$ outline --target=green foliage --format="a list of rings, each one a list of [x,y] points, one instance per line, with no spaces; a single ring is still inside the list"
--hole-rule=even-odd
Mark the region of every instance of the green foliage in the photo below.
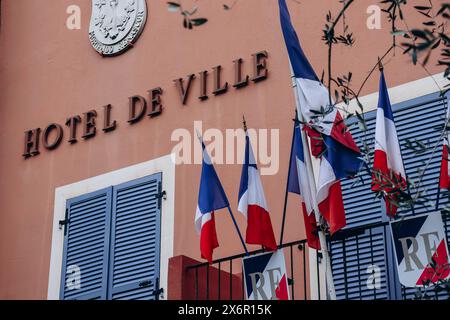
[[[450,300],[450,280],[446,280],[440,279],[435,283],[433,285],[432,280],[428,279],[422,282],[422,287],[418,287],[415,293],[414,300],[438,300],[439,294],[444,293],[446,294],[448,300]],[[429,278],[442,277],[447,273],[450,268],[450,264],[439,265],[433,257],[428,266],[430,269]]]
[[[440,56],[438,59],[438,64],[445,67],[444,74],[450,81],[450,39],[447,34],[446,26],[450,17],[450,3],[441,3],[439,8],[437,10],[431,0],[429,0],[428,5],[416,6],[414,7],[418,13],[425,17],[425,21],[422,22],[423,28],[419,28],[405,31],[403,37],[409,41],[402,43],[405,54],[410,54],[414,65],[420,63],[423,67],[428,64],[433,51],[437,49],[440,50]]]
[[[432,51],[442,48],[441,56],[436,63],[445,67],[445,75],[450,81],[450,42],[445,29],[446,23],[450,16],[450,3],[441,4],[439,10],[435,10],[432,1],[425,1],[426,5],[418,5],[413,8],[425,19],[422,23],[423,28],[410,30],[408,28],[407,18],[404,13],[404,8],[408,5],[406,0],[383,0],[379,2],[385,6],[382,10],[387,16],[388,20],[391,24],[392,43],[383,56],[379,58],[357,91],[351,87],[352,73],[350,72],[343,76],[334,76],[331,67],[333,45],[340,45],[351,46],[354,42],[353,34],[348,31],[348,25],[344,24],[344,34],[336,35],[336,26],[340,19],[344,20],[346,11],[350,8],[353,1],[347,1],[341,0],[343,7],[335,19],[332,13],[328,12],[325,18],[325,25],[322,39],[328,48],[328,85],[330,93],[330,105],[337,106],[331,103],[331,96],[333,91],[336,103],[342,101],[345,107],[339,110],[346,114],[345,119],[355,117],[358,121],[354,123],[363,133],[360,143],[362,153],[367,163],[371,161],[371,151],[368,146],[367,135],[368,128],[364,117],[364,105],[359,101],[359,96],[368,80],[378,68],[382,66],[382,62],[397,46],[397,37],[402,37],[407,40],[402,45],[404,54],[410,54],[413,66],[418,64],[420,59],[420,66],[424,68],[430,60]],[[375,182],[374,186],[376,198],[384,198],[391,204],[407,210],[410,210],[416,206],[434,207],[427,197],[427,191],[422,182],[424,176],[432,160],[440,154],[443,139],[447,134],[449,125],[447,118],[445,126],[439,128],[440,138],[433,146],[418,139],[405,141],[404,147],[415,155],[430,153],[429,159],[418,169],[418,179],[414,181],[407,179],[406,185],[401,185],[401,178],[394,176],[385,176],[380,172],[372,171],[371,174]],[[359,111],[348,112],[350,101],[356,101]],[[400,30],[397,26],[400,20],[406,26],[406,30]],[[447,91],[440,88],[442,96]],[[333,83],[335,90],[331,91]],[[343,39],[352,39],[349,42]]]
[[[180,3],[176,2],[167,2],[169,12],[179,12],[183,17],[183,27],[187,29],[192,30],[194,26],[195,27],[200,26],[204,24],[208,21],[206,18],[193,18],[192,16],[196,14],[198,10],[197,6],[194,7],[190,10],[183,10],[183,9]]]

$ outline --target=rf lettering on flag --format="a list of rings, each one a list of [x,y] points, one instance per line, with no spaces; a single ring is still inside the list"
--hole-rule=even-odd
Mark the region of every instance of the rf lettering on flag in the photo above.
[[[450,277],[450,271],[447,241],[442,217],[440,212],[428,214],[391,222],[392,235],[399,279],[401,284],[406,287],[426,287],[437,283],[441,280],[448,280]]]
[[[279,251],[265,253],[244,258],[243,261],[243,268],[246,298],[248,300],[290,300],[288,285],[288,278],[286,268],[284,255],[282,250],[278,250]]]

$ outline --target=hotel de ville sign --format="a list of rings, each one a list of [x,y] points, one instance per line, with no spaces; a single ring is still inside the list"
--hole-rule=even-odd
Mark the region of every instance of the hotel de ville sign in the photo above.
[[[43,148],[49,151],[57,149],[65,138],[70,145],[76,144],[81,138],[86,141],[96,136],[101,129],[105,134],[116,131],[118,123],[127,121],[130,126],[142,122],[144,118],[151,119],[159,118],[165,109],[172,107],[166,105],[164,101],[164,95],[169,89],[157,86],[147,90],[146,96],[138,95],[128,96],[128,115],[126,119],[117,119],[113,111],[113,103],[104,104],[100,109],[91,109],[81,114],[76,114],[66,118],[65,123],[57,123],[53,122],[42,128],[38,127],[25,131],[24,147],[22,156],[26,159],[38,156]],[[229,67],[225,68],[220,64],[172,80],[172,89],[179,98],[178,106],[185,106],[197,102],[198,104],[205,103],[211,98],[221,96],[232,91],[237,92],[262,82],[268,78],[269,70],[268,62],[269,56],[267,50],[260,50],[251,55],[251,61],[247,61],[242,58],[234,59]],[[136,41],[145,26],[147,15],[146,0],[92,0],[93,10],[90,28],[90,39],[95,50],[104,56],[113,56],[122,53]],[[230,79],[223,71],[228,68],[234,71],[234,77]]]
[[[92,15],[90,23],[89,36],[92,45],[97,52],[105,56],[110,56],[117,55],[122,53],[131,47],[133,43],[137,41],[144,28],[147,16],[147,11],[146,0],[92,0]]]

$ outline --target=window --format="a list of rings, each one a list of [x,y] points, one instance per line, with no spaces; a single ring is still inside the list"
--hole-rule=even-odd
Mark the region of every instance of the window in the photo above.
[[[155,299],[155,291],[159,289],[160,247],[161,203],[161,173],[101,190],[68,200],[66,208],[66,218],[69,223],[65,226],[63,261],[60,298],[72,300],[103,299]]]
[[[363,183],[349,180],[343,181],[343,192],[344,202],[347,218],[347,226],[341,233],[332,238],[330,247],[333,273],[338,299],[410,299],[414,297],[415,289],[403,289],[398,282],[395,261],[393,254],[389,227],[384,207],[375,197],[370,188],[371,177],[368,171],[363,176]],[[419,176],[419,169],[424,167],[424,161],[428,160],[433,152],[432,147],[438,142],[440,134],[438,127],[444,125],[446,110],[446,98],[442,98],[437,94],[432,94],[393,106],[394,115],[403,155],[405,168],[407,175],[414,180]],[[439,149],[424,175],[423,186],[427,191],[426,197],[433,203],[436,201],[441,157],[441,149]],[[366,123],[368,128],[366,141],[371,151],[371,155],[373,159],[376,110],[365,114]],[[404,146],[407,140],[413,141],[416,139],[424,142],[430,147],[422,154],[418,155]],[[356,120],[349,122],[349,128],[360,147],[363,133]],[[422,214],[430,211],[428,207],[416,205],[414,214]],[[441,208],[448,205],[448,200],[441,197]],[[372,280],[378,275],[379,282],[374,284]],[[400,212],[409,215],[413,212]],[[450,221],[445,221],[447,227],[450,223]],[[447,228],[447,240],[450,234]]]

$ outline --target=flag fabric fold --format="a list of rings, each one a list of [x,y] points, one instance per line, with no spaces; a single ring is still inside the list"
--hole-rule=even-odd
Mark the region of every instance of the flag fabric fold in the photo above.
[[[276,250],[277,246],[273,230],[270,216],[262,184],[248,134],[246,136],[245,157],[242,172],[238,199],[238,210],[247,218],[246,243],[250,244],[261,245],[268,250]]]
[[[299,114],[302,114],[306,122],[310,124],[314,129],[323,134],[331,137],[346,147],[359,153],[360,151],[347,128],[343,119],[339,112],[334,106],[330,106],[329,95],[328,89],[321,83],[303,50],[296,32],[292,24],[291,18],[285,0],[279,0],[280,15],[281,25],[296,85],[296,89],[299,102]]]
[[[449,151],[450,131],[448,131],[446,136],[444,139],[441,164],[440,177],[439,184],[441,189],[450,189],[450,174],[448,162],[449,162]],[[450,117],[450,105],[449,103],[447,110],[447,114],[446,123],[449,121]]]
[[[215,224],[215,211],[224,208],[229,207],[229,203],[224,190],[219,179],[207,152],[204,144],[202,142],[203,153],[202,168],[198,199],[198,204],[195,217],[195,225],[197,233],[200,235],[200,245],[201,257],[205,259],[211,264],[213,260],[213,251],[219,246]]]
[[[372,176],[372,191],[379,192],[383,192],[386,205],[386,212],[388,216],[395,216],[398,208],[396,204],[399,198],[401,192],[405,190],[407,185],[406,180],[406,176],[402,159],[400,146],[395,124],[387,87],[383,71],[381,71],[380,81],[379,96],[377,111],[375,138],[375,145],[374,160]]]
[[[301,196],[301,204],[308,246],[313,249],[320,250],[320,243],[318,234],[317,223],[314,212],[313,202],[313,198],[311,193],[309,177],[307,173],[307,169],[304,154],[304,148],[301,135],[302,133],[301,125],[299,123],[295,128],[289,172],[288,185],[288,192],[297,194]]]
[[[324,141],[326,148],[322,157],[321,161],[317,194],[317,201],[320,212],[329,225],[331,235],[343,228],[346,224],[346,220],[344,206],[342,197],[341,180],[352,177],[358,174],[364,164],[363,160],[359,158],[360,154],[342,145],[330,137],[324,136]]]

